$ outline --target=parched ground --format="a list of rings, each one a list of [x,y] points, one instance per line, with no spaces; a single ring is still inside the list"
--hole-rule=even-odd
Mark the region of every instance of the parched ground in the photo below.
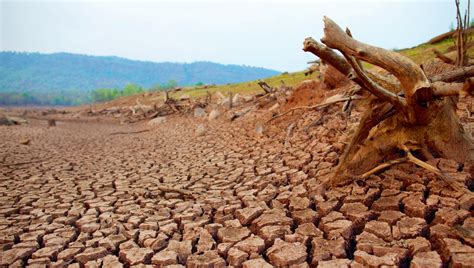
[[[110,135],[117,132],[127,132],[150,128],[144,123],[124,126],[98,122],[59,122],[56,127],[47,128],[46,121],[31,120],[29,125],[0,127],[0,266],[99,267],[143,267],[150,265],[157,267],[225,267],[369,267],[439,267],[449,264],[453,267],[474,267],[474,238],[473,195],[453,191],[435,176],[410,164],[401,164],[363,182],[325,191],[319,186],[336,164],[351,126],[357,122],[357,110],[350,116],[339,113],[341,107],[336,105],[327,111],[313,112],[291,126],[291,120],[285,123],[286,130],[262,135],[255,131],[255,124],[237,120],[231,123],[223,118],[212,122],[191,117],[171,117],[148,132]],[[448,160],[440,159],[431,162],[466,185],[473,184],[468,168]]]

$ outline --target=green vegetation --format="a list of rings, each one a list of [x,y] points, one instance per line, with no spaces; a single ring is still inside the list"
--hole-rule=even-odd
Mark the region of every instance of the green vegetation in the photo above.
[[[90,95],[93,102],[97,102],[108,101],[121,97],[126,96],[128,96],[144,92],[145,90],[141,87],[137,85],[133,84],[127,84],[123,89],[113,88],[114,89],[108,88],[103,88],[97,89],[92,91]]]
[[[201,86],[188,87],[177,93],[170,95],[173,97],[178,97],[183,95],[187,95],[191,97],[199,97],[204,96],[208,93],[205,92],[214,93],[218,91],[225,93],[230,92],[237,93],[247,95],[249,94],[262,93],[263,91],[259,85],[257,84],[258,80],[246,82],[241,83],[212,86]],[[286,86],[295,86],[302,81],[311,78],[305,76],[303,72],[299,72],[289,73],[285,72],[283,74],[267,78],[262,80],[268,84],[273,87],[277,87],[282,85],[282,81]]]
[[[0,91],[31,92],[45,92],[62,90],[73,91],[88,91],[100,88],[123,88],[129,83],[135,83],[145,88],[150,88],[158,84],[167,87],[174,87],[178,85],[195,85],[196,83],[215,84],[235,83],[273,76],[279,73],[277,71],[261,68],[238,65],[226,65],[209,62],[175,63],[166,62],[162,63],[129,60],[117,57],[102,57],[63,53],[46,54],[34,53],[0,52]],[[174,81],[171,85],[169,81]]]
[[[114,86],[98,87],[92,90],[40,90],[36,91],[28,90],[24,91],[18,90],[4,91],[0,86],[0,105],[77,105],[94,102],[109,101],[120,97],[132,95],[147,91],[159,91],[172,89],[180,85],[185,85],[176,80],[170,80],[152,85],[147,87],[140,84],[133,80],[137,84],[129,83],[125,83],[124,86]],[[259,92],[263,92],[257,83],[256,77],[247,82],[231,83],[220,85],[215,85],[204,80],[198,80],[192,83],[193,86],[186,87],[182,90],[172,94],[172,97],[178,98],[183,95],[194,97],[206,96],[206,92],[213,93],[219,91],[225,94],[229,92],[244,94],[254,94]],[[436,49],[443,53],[451,51],[454,44],[453,39],[447,39],[436,44],[432,45],[426,43],[412,48],[398,50],[394,50],[404,55],[409,57],[417,63],[421,63],[435,57],[431,49]],[[263,80],[273,87],[281,86],[282,82],[287,86],[295,86],[304,80],[314,78],[315,74],[310,77],[306,77],[303,72],[286,73],[286,72],[279,75],[272,76]],[[469,57],[474,57],[474,48],[469,48],[468,53]],[[364,62],[364,68],[370,68],[373,66]],[[0,75],[5,72],[0,63]],[[23,81],[24,84],[28,84],[28,81]],[[472,34],[470,38],[474,37]],[[2,53],[0,53],[1,60]]]
[[[79,105],[91,102],[90,94],[87,92],[56,91],[46,92],[33,92],[0,92],[0,106],[15,105],[29,105],[52,106],[66,106]]]
[[[252,94],[264,91],[257,85],[257,80],[253,81],[227,85],[214,86],[206,88],[201,86],[186,88],[182,91],[174,94],[173,97],[178,97],[182,95],[187,95],[191,97],[198,97],[206,95],[206,90],[211,93],[219,91],[223,93],[230,92],[242,94]],[[449,49],[454,46],[454,42],[452,38],[450,38],[436,44],[432,45],[426,43],[412,48],[397,50],[393,50],[408,57],[420,64],[423,62],[434,58],[435,56],[432,49],[436,49],[443,53],[447,53]],[[294,86],[307,79],[311,79],[311,77],[304,76],[304,72],[295,72],[293,73],[283,73],[263,80],[273,87],[280,86],[282,81],[288,86]],[[471,58],[474,57],[474,46],[468,50],[468,54]],[[364,68],[369,69],[374,66],[363,61]],[[474,35],[470,35],[470,39],[474,37]],[[316,73],[311,76],[314,77]]]
[[[425,43],[415,47],[406,49],[396,51],[410,58],[416,62],[420,64],[435,57],[433,52],[433,48],[443,53],[447,53],[454,50],[454,40],[451,38],[449,38],[435,44],[431,44]],[[467,52],[469,57],[474,57],[474,47],[470,47]],[[469,35],[470,40],[474,39],[474,33]]]
[[[169,80],[166,84],[158,84],[154,86],[149,89],[145,89],[137,85],[132,83],[128,84],[122,89],[106,89],[108,88],[93,90],[90,95],[93,102],[98,102],[109,101],[120,97],[133,95],[147,91],[153,91],[168,90],[177,87],[177,82],[173,80]]]
[[[44,92],[0,92],[0,105],[45,105],[64,106],[79,105],[94,102],[101,102],[113,100],[121,97],[133,95],[148,91],[153,91],[168,90],[177,87],[177,81],[171,80],[163,84],[158,84],[148,89],[146,89],[136,84],[130,83],[126,85],[123,89],[117,88],[101,88],[87,92],[75,91],[54,91],[46,93]]]
[[[108,88],[98,89],[91,92],[91,100],[94,102],[98,102],[109,101],[115,99],[119,97],[132,95],[144,92],[145,90],[141,87],[135,84],[129,84],[124,87],[124,89],[106,89]]]

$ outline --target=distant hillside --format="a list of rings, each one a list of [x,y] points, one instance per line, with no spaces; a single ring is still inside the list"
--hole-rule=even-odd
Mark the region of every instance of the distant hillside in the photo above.
[[[234,83],[264,78],[278,74],[277,71],[261,68],[233,65],[225,65],[209,62],[198,62],[186,64],[178,63],[159,63],[140,61],[135,61],[117,57],[103,57],[82,55],[66,53],[44,54],[36,53],[0,52],[0,92],[13,91],[45,92],[50,91],[87,91],[102,88],[121,88],[130,83],[134,83],[146,88],[159,84],[164,84],[171,80],[175,81],[180,85],[193,85],[200,82],[207,84],[219,84]]]

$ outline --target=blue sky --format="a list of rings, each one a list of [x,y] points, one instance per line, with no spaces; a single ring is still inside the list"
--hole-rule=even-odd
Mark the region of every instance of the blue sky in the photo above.
[[[186,62],[205,60],[227,64],[251,65],[285,71],[303,70],[314,57],[302,51],[303,40],[309,36],[318,39],[322,37],[322,16],[329,16],[342,27],[348,26],[356,39],[389,49],[410,47],[426,41],[432,37],[448,30],[451,23],[455,21],[455,10],[454,1],[303,1],[188,1],[63,1],[10,1],[0,0],[1,51],[22,51],[47,53],[66,52],[94,55],[113,55],[136,60]]]

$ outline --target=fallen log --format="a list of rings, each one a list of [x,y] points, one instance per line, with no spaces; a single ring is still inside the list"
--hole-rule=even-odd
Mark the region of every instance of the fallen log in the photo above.
[[[259,80],[258,83],[259,86],[264,90],[266,94],[269,94],[273,92],[274,91],[273,88],[268,85],[265,81]]]
[[[433,51],[437,58],[438,58],[444,62],[448,64],[455,64],[455,60],[452,59],[446,56],[442,53],[439,51],[435,49],[433,49]]]
[[[452,82],[460,80],[463,80],[474,76],[474,65],[472,66],[462,67],[454,70],[452,71],[442,73],[434,76],[430,78],[430,81],[433,82],[441,81],[444,82]]]
[[[456,29],[451,31],[447,32],[439,35],[435,37],[434,37],[427,42],[429,44],[435,44],[440,42],[446,39],[454,37],[457,33]],[[474,27],[469,27],[471,28],[467,29],[467,33],[469,34],[474,32]]]

